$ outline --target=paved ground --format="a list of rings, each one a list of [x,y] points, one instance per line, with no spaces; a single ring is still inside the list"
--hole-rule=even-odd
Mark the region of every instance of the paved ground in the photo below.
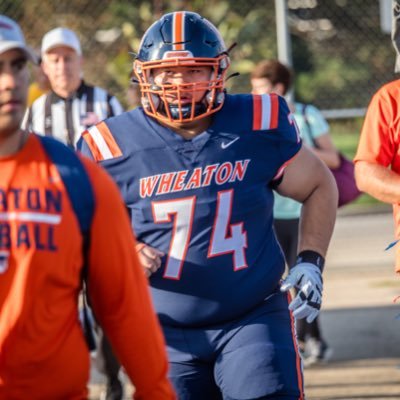
[[[385,247],[393,240],[393,225],[390,213],[385,214],[345,216],[338,219],[327,261],[325,280],[324,306],[321,318],[321,323],[324,333],[334,352],[330,363],[305,369],[306,396],[308,400],[370,399],[368,400],[400,399],[400,321],[395,318],[400,312],[400,304],[394,304],[393,299],[400,294],[400,279],[393,272],[394,251],[384,251]]]
[[[321,324],[325,337],[333,349],[332,359],[329,363],[305,369],[306,396],[308,400],[377,400],[400,399],[400,320],[395,319],[400,312],[400,304],[394,304],[393,299],[400,294],[400,280],[394,273],[393,268],[394,250],[385,253],[384,249],[393,239],[393,225],[390,213],[353,215],[346,215],[345,209],[338,218],[330,250],[328,255],[325,276],[324,306],[321,315]],[[98,374],[94,373],[91,382],[91,399],[98,399],[103,380]],[[129,396],[132,389],[127,386]]]
[[[306,394],[308,400],[357,400],[361,399],[376,400],[396,400],[400,399],[400,380],[399,359],[387,358],[380,359],[373,358],[369,359],[342,362],[333,362],[324,366],[313,367],[305,370]]]

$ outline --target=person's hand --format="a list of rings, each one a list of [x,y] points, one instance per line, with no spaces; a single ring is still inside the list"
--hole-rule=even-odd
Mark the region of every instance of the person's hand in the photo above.
[[[298,290],[296,297],[290,302],[289,309],[293,312],[293,316],[297,319],[307,318],[306,319],[308,323],[312,322],[318,315],[321,307],[322,298],[323,282],[320,269],[314,264],[306,262],[303,262],[296,265],[290,270],[288,275],[282,283],[280,290],[285,292],[293,288]]]
[[[154,248],[143,243],[138,243],[136,246],[136,250],[140,261],[144,269],[146,276],[149,277],[159,269],[161,265],[161,259],[164,255],[164,253]]]

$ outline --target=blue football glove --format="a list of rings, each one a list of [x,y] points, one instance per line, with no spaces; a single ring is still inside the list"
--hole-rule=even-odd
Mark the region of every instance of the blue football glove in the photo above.
[[[283,282],[280,289],[283,293],[295,287],[298,291],[296,296],[289,305],[289,310],[293,311],[293,316],[297,319],[301,319],[306,318],[308,323],[312,322],[318,315],[321,307],[322,298],[323,282],[320,269],[314,264],[306,262],[301,262],[293,267],[286,278]]]

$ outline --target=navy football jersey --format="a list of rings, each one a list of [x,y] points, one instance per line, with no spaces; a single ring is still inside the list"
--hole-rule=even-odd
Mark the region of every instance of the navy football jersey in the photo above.
[[[301,143],[294,121],[284,99],[276,95],[227,95],[223,108],[215,114],[209,129],[188,141],[147,115],[139,108],[102,122],[84,132],[78,146],[81,152],[100,162],[118,184],[130,214],[132,226],[138,240],[165,252],[162,267],[149,279],[155,307],[162,323],[177,326],[203,326],[226,321],[240,316],[255,307],[277,288],[284,269],[284,259],[273,231],[273,193],[269,183],[281,176],[284,168],[300,149]]]

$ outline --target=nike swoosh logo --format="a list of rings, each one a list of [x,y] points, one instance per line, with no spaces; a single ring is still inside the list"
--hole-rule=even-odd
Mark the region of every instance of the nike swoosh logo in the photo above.
[[[224,149],[228,148],[230,146],[238,140],[239,140],[239,137],[237,137],[231,141],[224,143],[226,142],[222,142],[221,144],[221,148]]]

